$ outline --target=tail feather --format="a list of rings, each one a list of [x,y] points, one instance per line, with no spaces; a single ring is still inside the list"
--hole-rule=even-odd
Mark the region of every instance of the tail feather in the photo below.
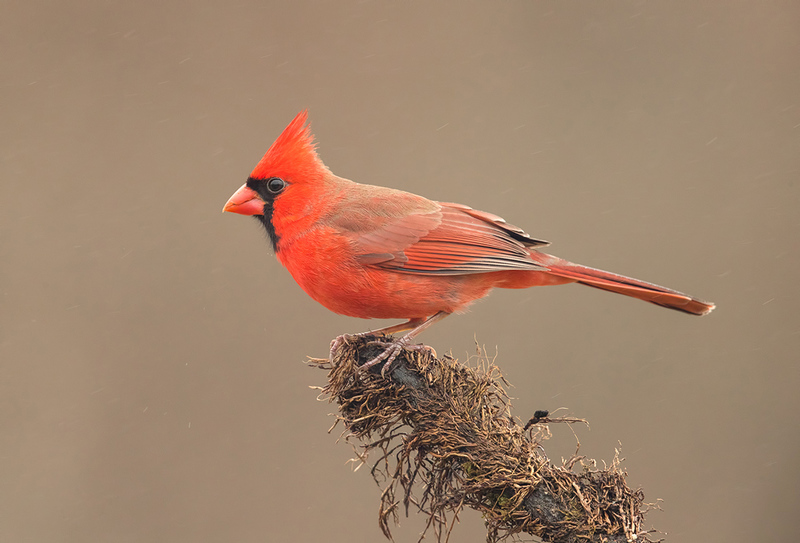
[[[714,303],[707,302],[668,288],[620,275],[580,265],[536,251],[531,251],[532,256],[537,263],[547,267],[549,274],[568,279],[592,287],[633,297],[664,307],[699,316],[710,313],[715,307]]]

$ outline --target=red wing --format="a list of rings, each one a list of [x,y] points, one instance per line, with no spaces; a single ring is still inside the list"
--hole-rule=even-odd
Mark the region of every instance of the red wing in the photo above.
[[[360,263],[367,265],[373,264],[378,265],[397,259],[405,249],[418,243],[421,239],[439,226],[442,221],[442,214],[440,210],[426,213],[417,213],[389,219],[387,223],[376,229],[359,235],[356,240],[358,251],[357,258]]]
[[[442,204],[439,211],[425,214],[412,214],[394,219],[378,229],[362,235],[356,241],[359,251],[357,258],[362,264],[409,273],[417,273],[429,275],[455,275],[519,269],[530,270],[542,270],[547,269],[532,261],[528,248],[546,245],[544,241],[533,239],[520,229],[507,223],[500,217],[457,204]]]

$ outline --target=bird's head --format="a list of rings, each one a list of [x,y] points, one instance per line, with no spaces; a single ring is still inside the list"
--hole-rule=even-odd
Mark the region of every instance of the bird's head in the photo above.
[[[307,123],[307,109],[294,116],[295,117],[270,147],[251,173],[245,184],[241,186],[225,204],[223,211],[254,216],[264,225],[276,250],[279,237],[276,233],[273,217],[276,207],[287,209],[295,207],[304,200],[303,193],[322,182],[330,172],[318,157],[313,135]]]

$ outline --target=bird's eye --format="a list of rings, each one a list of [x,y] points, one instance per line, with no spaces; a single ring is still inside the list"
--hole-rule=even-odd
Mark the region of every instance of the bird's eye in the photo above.
[[[284,180],[276,177],[273,177],[268,180],[266,184],[268,190],[273,194],[277,194],[281,192],[286,188],[287,184]]]

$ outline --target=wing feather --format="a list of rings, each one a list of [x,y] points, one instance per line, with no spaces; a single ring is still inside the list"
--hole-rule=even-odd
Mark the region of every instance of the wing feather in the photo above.
[[[548,269],[531,260],[529,248],[547,245],[544,241],[531,238],[522,230],[505,222],[502,218],[458,204],[439,203],[439,211],[412,214],[391,218],[379,228],[359,235],[355,240],[358,261],[362,264],[400,272],[430,275],[454,275],[480,273],[509,270],[541,270]]]

